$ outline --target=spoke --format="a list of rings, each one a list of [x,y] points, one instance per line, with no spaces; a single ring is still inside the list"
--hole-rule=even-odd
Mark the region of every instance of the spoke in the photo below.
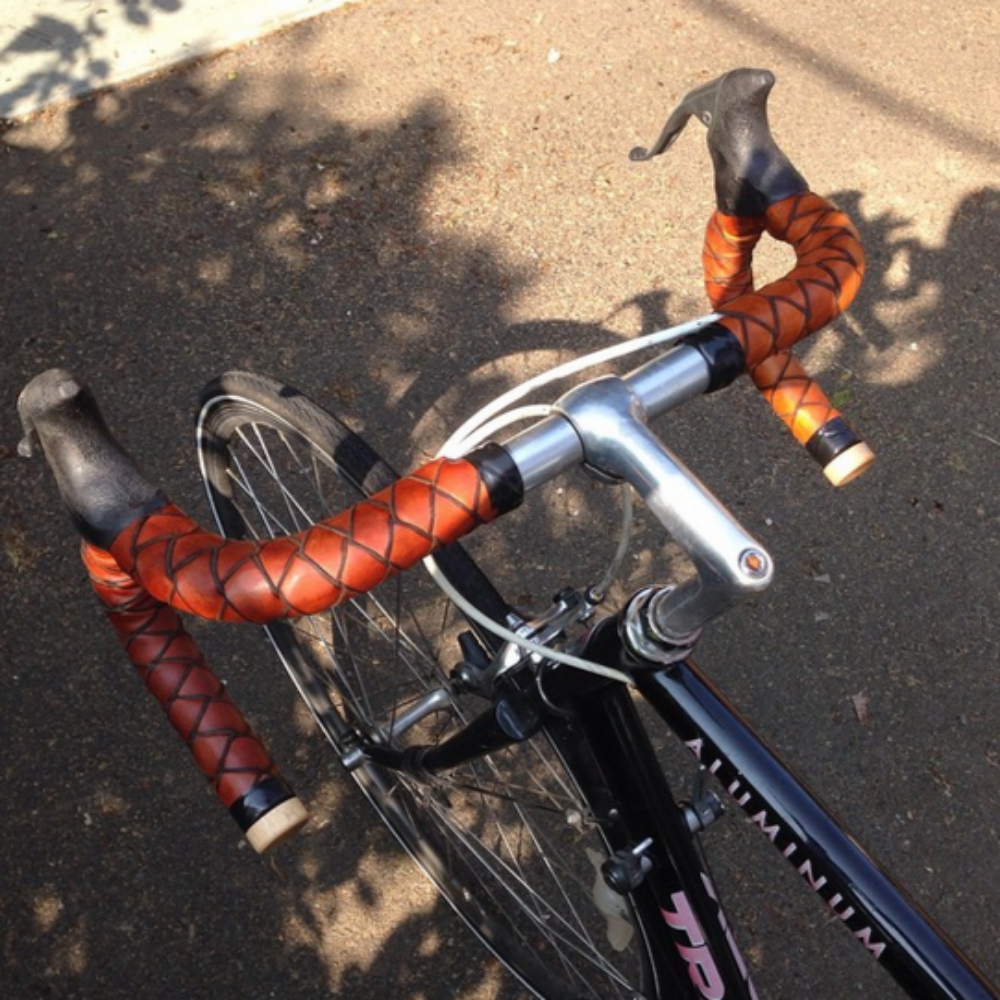
[[[552,796],[544,796],[534,793],[523,785],[518,785],[506,780],[496,784],[487,784],[481,781],[449,779],[442,782],[452,789],[460,790],[510,803],[528,807],[535,811],[565,817],[569,809],[581,807],[579,801],[575,799],[564,805],[558,804]]]
[[[543,841],[541,830],[524,809],[533,802],[508,795],[491,795],[476,782],[471,788],[478,796],[486,818],[494,830],[500,853],[492,855],[502,864],[504,871],[516,879],[522,890],[536,883],[537,872],[526,873],[523,864],[540,864],[550,875],[548,882],[573,920],[568,919],[547,900],[531,888],[520,897],[508,890],[528,918],[548,934],[552,933],[551,922],[555,918],[575,942],[575,950],[594,954],[597,950],[587,928],[588,921],[578,912],[563,884],[563,878],[570,878],[580,888],[584,899],[590,900],[590,886],[582,884],[572,872],[555,865],[549,840]],[[466,839],[466,832],[462,825],[453,821],[449,812],[437,812],[455,834]],[[505,779],[492,759],[488,758],[479,762],[479,767],[485,767],[495,774],[497,783],[504,783]],[[511,805],[516,822],[498,812],[498,805]],[[565,816],[565,810],[546,805],[543,812]],[[541,756],[533,746],[526,749],[535,758]],[[513,826],[518,832],[518,838],[512,839],[510,830]],[[470,850],[475,842],[466,840]],[[481,862],[490,868],[480,855]],[[533,781],[541,782],[532,774]]]
[[[251,486],[250,481],[238,456],[234,454],[231,459],[230,467],[227,471],[230,479],[251,503],[256,511],[259,519],[266,524],[268,523],[268,514],[266,509]],[[249,534],[256,539],[273,536],[274,531],[266,531],[262,534],[250,520],[249,522],[244,514],[244,523]]]
[[[277,490],[291,520],[285,522],[266,504],[262,501],[253,487],[241,461],[236,457],[233,462],[240,473],[239,478],[233,477],[235,482],[252,502],[257,512],[267,529],[263,537],[292,533],[302,527],[312,523],[315,519],[299,502],[295,495],[290,492],[279,473],[261,431],[260,426],[255,424],[253,428],[255,441],[250,439],[242,427],[236,432],[250,454],[268,474]],[[291,451],[286,437],[282,434],[281,439]]]
[[[555,745],[543,735],[428,778],[364,765],[362,772],[376,775],[378,794],[400,803],[396,824],[406,837],[429,843],[453,878],[479,895],[487,911],[533,955],[538,955],[583,998],[636,997],[641,986],[625,972],[632,959],[615,953],[604,939],[608,922],[593,900],[594,869],[585,845],[605,853],[600,827],[565,766]],[[464,621],[445,600],[438,620],[428,612],[414,574],[402,574],[379,590],[326,613],[277,624],[271,637],[280,650],[298,650],[298,655],[280,654],[323,729],[340,752],[345,723],[365,736],[399,749],[444,741],[487,704],[453,688],[440,653],[458,649],[454,636]],[[263,539],[300,530],[360,497],[360,484],[342,472],[334,455],[313,444],[300,430],[270,418],[244,421],[230,432],[228,473],[233,500],[251,538]],[[396,720],[423,702],[427,712],[412,714],[405,731],[392,733]],[[426,699],[437,691],[442,696],[431,705]]]
[[[487,871],[498,873],[503,876],[491,878],[489,882],[479,881],[489,895],[495,895],[495,887],[503,890],[505,896],[500,905],[509,907],[512,903],[526,914],[525,898],[533,901],[536,910],[532,925],[543,932],[547,938],[568,948],[613,981],[623,986],[627,985],[624,979],[598,951],[589,935],[580,935],[560,911],[536,891],[532,883],[523,873],[495,853],[486,851],[478,838],[471,837],[463,825],[451,823],[447,814],[437,809],[438,816]],[[584,925],[575,908],[571,907],[578,926]]]

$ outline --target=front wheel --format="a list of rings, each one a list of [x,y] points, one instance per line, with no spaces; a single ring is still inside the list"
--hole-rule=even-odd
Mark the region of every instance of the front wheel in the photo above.
[[[602,787],[583,794],[563,750],[572,745],[575,759],[584,759],[588,748],[574,744],[571,722],[553,722],[532,740],[430,778],[364,763],[350,771],[384,822],[482,942],[537,996],[562,999],[660,997],[648,947],[647,929],[625,899],[608,900],[599,871],[610,850],[592,801],[607,809],[608,793]],[[270,624],[266,629],[295,686],[341,760],[349,755],[355,735],[399,749],[438,744],[488,707],[482,699],[463,692],[451,679],[451,669],[459,660],[458,634],[471,628],[420,571],[410,571],[364,597],[323,614]],[[357,434],[296,390],[257,375],[231,372],[211,382],[203,394],[198,427],[199,459],[211,507],[221,532],[230,537],[266,538],[297,531],[390,484],[397,475]],[[502,622],[508,607],[465,551],[453,545],[438,558],[443,571],[482,612]],[[480,646],[497,648],[490,634],[479,634]]]

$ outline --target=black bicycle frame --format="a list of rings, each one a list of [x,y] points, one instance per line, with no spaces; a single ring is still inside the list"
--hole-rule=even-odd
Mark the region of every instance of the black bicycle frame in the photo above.
[[[386,767],[440,772],[528,738],[543,727],[569,764],[613,853],[630,857],[637,849],[649,868],[629,893],[643,928],[663,927],[664,933],[646,937],[652,964],[649,973],[658,995],[687,1000],[757,1000],[756,993],[689,824],[688,813],[676,801],[628,687],[566,666],[543,670],[537,681],[521,673],[498,687],[493,707],[441,745],[404,752],[366,743],[362,755]],[[779,758],[736,709],[689,659],[665,666],[639,660],[624,646],[616,618],[607,618],[589,633],[580,655],[590,661],[628,672],[643,698],[711,775],[875,961],[916,1000],[1000,1000],[1000,994],[934,922],[857,842]]]
[[[876,861],[869,856],[690,660],[663,667],[639,664],[624,650],[616,627],[599,628],[584,657],[629,670],[641,695],[706,769],[845,926],[849,933],[910,995],[921,1000],[997,1000],[999,993]],[[687,978],[687,996],[714,1000],[757,997],[681,810],[677,808],[629,693],[620,685],[597,690],[576,701],[576,713],[599,768],[617,798],[617,818],[634,843],[651,837],[655,845],[647,854],[655,864],[634,898],[649,918],[665,921],[674,943],[669,979]]]
[[[640,885],[632,893],[632,903],[644,918],[640,925],[664,930],[649,942],[659,996],[757,1000],[747,969],[730,934],[714,888],[682,810],[677,805],[627,688],[616,684],[578,703],[574,717],[603,781],[611,791],[614,807],[598,813],[611,843],[624,851],[651,840],[652,844],[642,855],[653,864]],[[582,786],[588,784],[574,771]]]

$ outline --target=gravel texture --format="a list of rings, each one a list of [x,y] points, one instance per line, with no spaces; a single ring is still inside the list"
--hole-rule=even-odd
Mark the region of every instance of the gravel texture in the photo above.
[[[998,591],[1000,587],[1000,358],[992,342],[1000,307],[996,245],[1000,212],[1000,11],[978,0],[939,5],[845,0],[824,7],[717,0],[581,0],[575,3],[373,0],[346,7],[205,62],[98,95],[7,129],[0,140],[0,590],[5,595],[0,760],[8,805],[0,822],[0,927],[3,991],[7,998],[375,998],[509,1000],[522,994],[419,883],[306,732],[256,633],[204,629],[205,648],[323,821],[269,861],[251,857],[133,676],[88,594],[72,531],[43,462],[17,459],[16,393],[29,377],[54,364],[76,368],[96,386],[112,425],[175,499],[202,516],[190,421],[199,386],[221,369],[245,366],[288,380],[350,419],[399,467],[425,458],[476,404],[550,363],[705,311],[698,254],[713,194],[702,134],[692,126],[665,160],[633,165],[628,149],[651,142],[674,103],[689,89],[736,65],[766,65],[778,75],[770,116],[778,140],[818,192],[832,196],[855,217],[868,251],[868,280],[851,314],[809,344],[801,356],[880,455],[874,470],[836,493],[746,385],[695,404],[664,423],[663,435],[774,553],[779,578],[765,598],[718,624],[700,657],[748,714],[994,978],[998,978]],[[761,841],[736,832],[721,864],[762,996],[819,1000],[898,995]],[[480,546],[517,598],[544,595],[561,581],[551,567],[572,552],[588,567],[609,550],[600,492],[581,477]],[[636,579],[665,575],[662,539],[642,533],[633,559]],[[761,256],[764,276],[787,262],[777,251]]]

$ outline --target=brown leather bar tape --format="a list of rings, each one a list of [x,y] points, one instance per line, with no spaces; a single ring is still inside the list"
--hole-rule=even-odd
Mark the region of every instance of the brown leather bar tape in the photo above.
[[[163,708],[221,802],[229,809],[257,851],[268,850],[297,830],[307,819],[307,811],[278,773],[277,766],[183,626],[176,611],[153,598],[122,569],[111,554],[84,541],[81,554],[93,586],[133,666]]]
[[[752,265],[753,251],[765,230],[766,224],[763,216],[749,217],[729,216],[715,210],[710,218],[705,235],[702,256],[703,271],[706,291],[712,307],[716,309],[735,298],[753,291],[755,287]]]
[[[753,369],[751,376],[756,386],[800,444],[806,445],[820,427],[839,416],[839,412],[833,406],[821,388],[805,371],[797,359],[789,351],[783,351],[768,358]]]
[[[746,356],[747,369],[751,371],[769,356],[788,349],[800,340],[829,323],[849,305],[860,287],[864,269],[864,255],[857,232],[848,217],[825,199],[809,191],[780,201],[768,209],[765,218],[767,231],[773,238],[790,244],[796,252],[797,263],[787,276],[756,291],[749,291],[721,305],[717,310],[721,315],[719,322],[736,337]]]
[[[207,619],[264,623],[275,619],[318,613],[372,589],[386,579],[497,516],[478,469],[470,461],[437,459],[364,501],[295,535],[264,541],[234,541],[204,530],[173,504],[135,522],[114,541],[110,550],[124,571],[136,579],[158,600]]]
[[[875,455],[868,445],[856,437],[816,381],[809,376],[795,357],[787,351],[772,356],[756,367],[751,374],[755,384],[794,436],[820,464],[828,480],[835,486],[845,485],[866,470],[874,461]]]
[[[800,326],[796,339],[814,331],[845,308],[855,293],[863,273],[863,253],[852,224],[828,202],[806,192],[776,204],[763,216],[738,217],[714,212],[707,227],[702,258],[706,290],[713,307],[725,314],[740,310],[747,324],[740,342],[752,380],[794,436],[823,467],[825,475],[836,486],[851,481],[874,461],[874,452],[855,436],[819,385],[780,342],[794,343],[782,330],[767,326],[767,322],[785,323],[789,310],[799,310]],[[786,279],[755,292],[752,264],[753,252],[764,230],[794,245],[798,263]],[[731,314],[718,324],[736,335]],[[764,355],[756,362],[747,352],[749,347]],[[810,228],[803,227],[803,220],[811,218]]]

